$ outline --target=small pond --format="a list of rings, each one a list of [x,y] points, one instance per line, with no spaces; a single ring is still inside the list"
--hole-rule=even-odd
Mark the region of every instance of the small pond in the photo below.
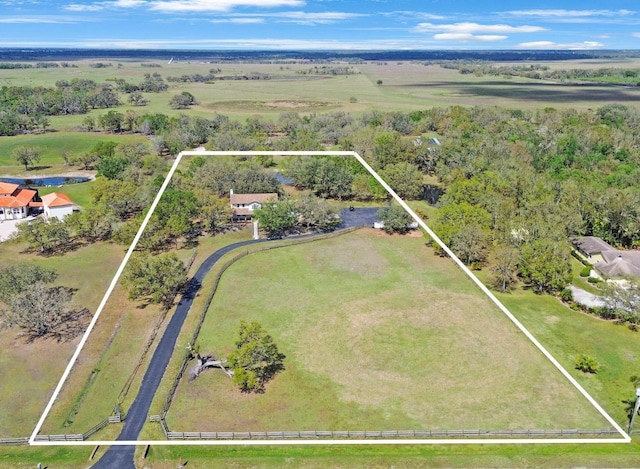
[[[0,177],[0,182],[3,182],[35,187],[36,186],[42,187],[51,186],[58,186],[86,182],[90,179],[86,177],[70,177],[56,176],[55,177],[23,178]]]

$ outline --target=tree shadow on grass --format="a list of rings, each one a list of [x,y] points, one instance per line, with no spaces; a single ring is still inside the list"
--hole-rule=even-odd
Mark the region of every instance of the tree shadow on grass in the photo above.
[[[39,166],[32,166],[27,168],[27,171],[35,171],[49,169],[52,167],[49,165],[41,165]]]
[[[56,325],[52,326],[48,332],[43,334],[38,334],[28,331],[19,334],[18,337],[25,338],[26,343],[32,343],[39,339],[47,339],[51,338],[59,342],[69,342],[85,332],[91,319],[92,315],[87,308],[77,310],[71,310],[62,316]]]
[[[37,248],[31,247],[29,246],[22,250],[21,253],[25,254],[29,253],[38,255],[45,258],[48,258],[56,256],[62,256],[67,253],[76,251],[81,247],[85,245],[82,241],[74,240],[66,243],[62,245],[49,249],[42,251]]]

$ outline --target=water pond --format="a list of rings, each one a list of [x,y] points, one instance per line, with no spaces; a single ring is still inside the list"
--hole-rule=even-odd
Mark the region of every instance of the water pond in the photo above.
[[[0,182],[4,182],[34,187],[58,186],[86,182],[90,179],[86,177],[72,177],[54,176],[53,177],[25,178],[0,177]]]

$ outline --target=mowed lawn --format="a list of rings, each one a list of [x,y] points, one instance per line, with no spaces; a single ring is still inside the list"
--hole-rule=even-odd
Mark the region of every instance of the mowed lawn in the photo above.
[[[148,141],[143,135],[127,134],[120,135],[104,133],[72,132],[50,132],[43,134],[20,135],[9,137],[0,137],[0,175],[15,175],[19,177],[34,178],[71,172],[77,172],[82,169],[81,165],[65,166],[63,156],[65,152],[74,157],[89,151],[99,142],[112,141],[119,143],[143,143]],[[32,147],[38,147],[41,151],[41,160],[35,163],[26,171],[24,165],[17,163],[13,156],[14,149],[21,146]]]
[[[202,352],[224,356],[232,350],[240,320],[258,320],[273,337],[286,357],[286,370],[269,383],[264,394],[243,394],[236,389],[229,378],[218,370],[207,371],[191,384],[184,379],[166,419],[172,431],[386,430],[395,429],[604,429],[610,426],[451,261],[433,255],[422,237],[389,236],[372,230],[362,230],[337,238],[249,255],[236,263],[224,275],[197,342]]]

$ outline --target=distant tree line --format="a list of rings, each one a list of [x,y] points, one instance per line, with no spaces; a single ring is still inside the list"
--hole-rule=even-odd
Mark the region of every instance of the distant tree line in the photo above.
[[[457,61],[443,61],[437,63],[444,68],[457,70],[462,74],[473,74],[477,76],[483,76],[522,77],[531,79],[569,81],[592,81],[615,82],[640,85],[639,75],[640,69],[605,67],[595,69],[552,69],[548,66],[539,64],[513,65],[497,65],[493,62],[483,61],[461,60]]]
[[[300,70],[296,71],[297,74],[308,75],[328,75],[332,76],[347,75],[351,75],[359,73],[353,66],[326,65],[318,66],[317,66],[304,70]]]

